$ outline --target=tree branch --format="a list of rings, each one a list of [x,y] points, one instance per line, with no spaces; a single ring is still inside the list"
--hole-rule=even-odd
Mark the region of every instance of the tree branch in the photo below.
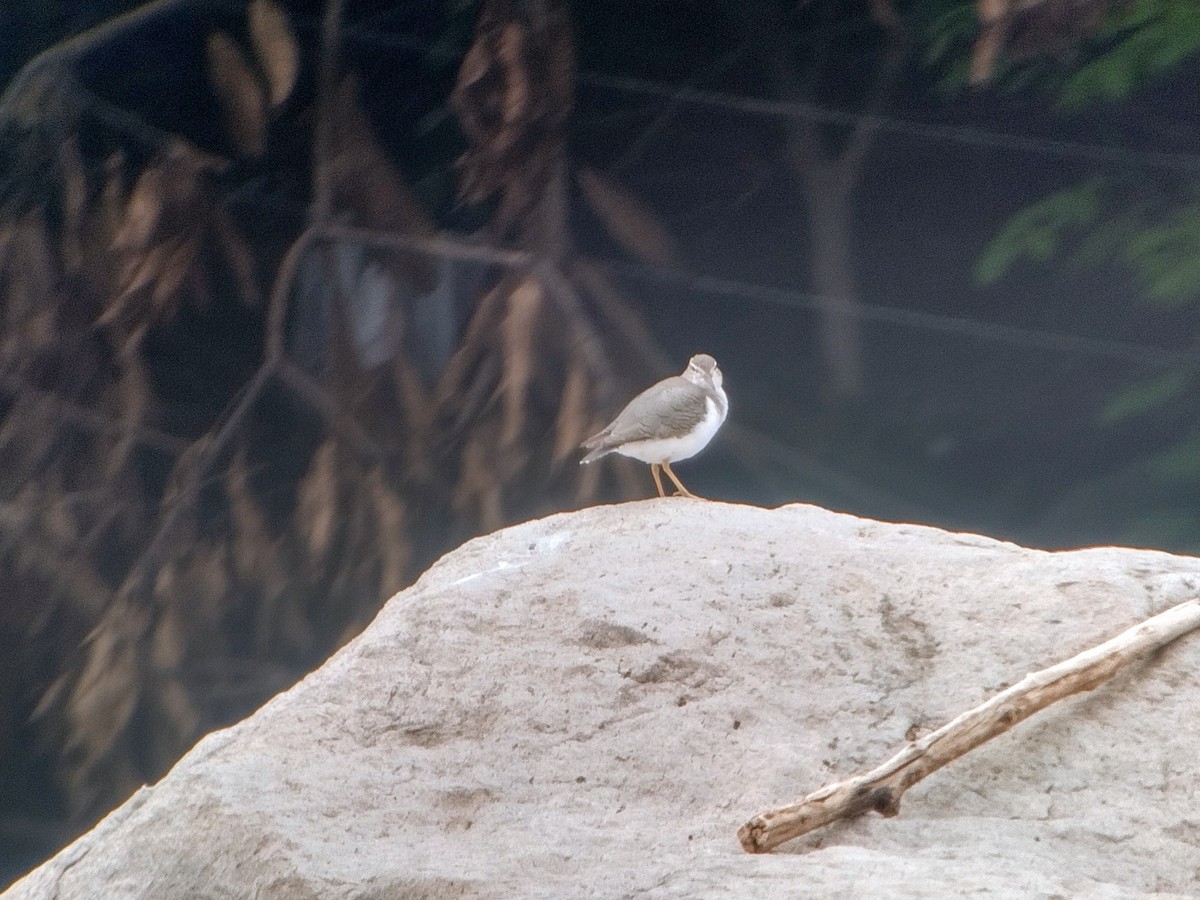
[[[886,817],[897,816],[903,792],[937,770],[1046,707],[1073,694],[1093,690],[1131,662],[1200,627],[1200,600],[1194,599],[1171,608],[1131,628],[1108,641],[1049,668],[1027,675],[1022,681],[905,748],[882,765],[868,773],[822,787],[796,803],[755,816],[740,828],[737,835],[745,851],[753,853],[767,852],[782,843],[840,819],[854,817],[873,810]]]
[[[310,210],[310,221],[322,224],[328,222],[333,211],[332,207],[334,187],[331,180],[334,109],[344,0],[327,0],[322,25],[322,39],[318,78],[317,119],[314,143],[313,178],[313,200]]]
[[[18,72],[0,95],[0,122],[13,115],[22,95],[33,87],[35,82],[41,79],[56,80],[68,66],[85,54],[107,44],[113,43],[143,27],[155,18],[168,16],[183,8],[197,4],[195,0],[157,0],[113,17],[90,29],[67,39],[43,51],[31,60]]]
[[[137,425],[77,403],[54,391],[41,389],[27,383],[17,374],[0,371],[0,392],[8,393],[14,400],[26,399],[39,402],[49,402],[62,420],[76,427],[89,430],[97,434],[112,435],[124,438],[172,455],[182,454],[191,445],[189,440],[147,425]]]
[[[836,162],[841,182],[847,185],[855,183],[863,162],[872,145],[881,125],[880,112],[896,86],[911,43],[900,24],[895,28],[889,28],[887,42],[882,61],[878,64],[873,85],[862,111],[862,117],[853,130]]]

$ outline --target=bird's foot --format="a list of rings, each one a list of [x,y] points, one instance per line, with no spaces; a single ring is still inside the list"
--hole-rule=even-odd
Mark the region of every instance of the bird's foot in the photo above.
[[[688,490],[675,474],[668,463],[663,463],[662,468],[669,477],[677,489],[675,496],[682,496],[694,499],[702,499]]]

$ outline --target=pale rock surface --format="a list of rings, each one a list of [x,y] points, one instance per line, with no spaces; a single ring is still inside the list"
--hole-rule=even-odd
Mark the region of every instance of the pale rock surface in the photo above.
[[[927,731],[1036,669],[1055,663],[1199,592],[1200,560],[1117,548],[1053,554],[925,527],[883,524],[800,505],[773,510],[669,499],[592,509],[533,522],[467,543],[390,602],[369,629],[316,672],[245,722],[204,739],[160,784],[143,790],[93,830],[12,888],[6,898],[296,898],[1113,897],[1200,896],[1200,634],[1193,634],[1100,689],[1053,707],[908,791],[897,819],[865,818],[831,827],[761,857],[742,853],[734,832],[750,815],[877,764],[902,746],[911,726]]]

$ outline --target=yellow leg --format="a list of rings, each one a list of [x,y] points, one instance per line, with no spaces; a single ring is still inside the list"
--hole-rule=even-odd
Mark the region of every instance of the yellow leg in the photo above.
[[[668,463],[664,462],[662,465],[666,473],[678,489],[679,495],[695,499],[700,499],[685,487],[675,474]]]
[[[657,464],[651,464],[651,470],[658,492],[658,497],[665,497],[666,495],[663,488],[659,472],[660,466]]]

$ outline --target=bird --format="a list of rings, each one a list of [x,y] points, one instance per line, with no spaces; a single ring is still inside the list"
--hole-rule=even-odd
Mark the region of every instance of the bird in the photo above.
[[[666,497],[659,472],[661,467],[684,497],[697,498],[681,483],[669,464],[691,458],[708,445],[728,415],[728,400],[723,387],[723,376],[713,356],[702,353],[692,356],[681,375],[669,377],[651,386],[632,399],[609,425],[582,443],[580,447],[589,451],[581,460],[581,464],[590,463],[614,452],[649,464],[660,497]]]

